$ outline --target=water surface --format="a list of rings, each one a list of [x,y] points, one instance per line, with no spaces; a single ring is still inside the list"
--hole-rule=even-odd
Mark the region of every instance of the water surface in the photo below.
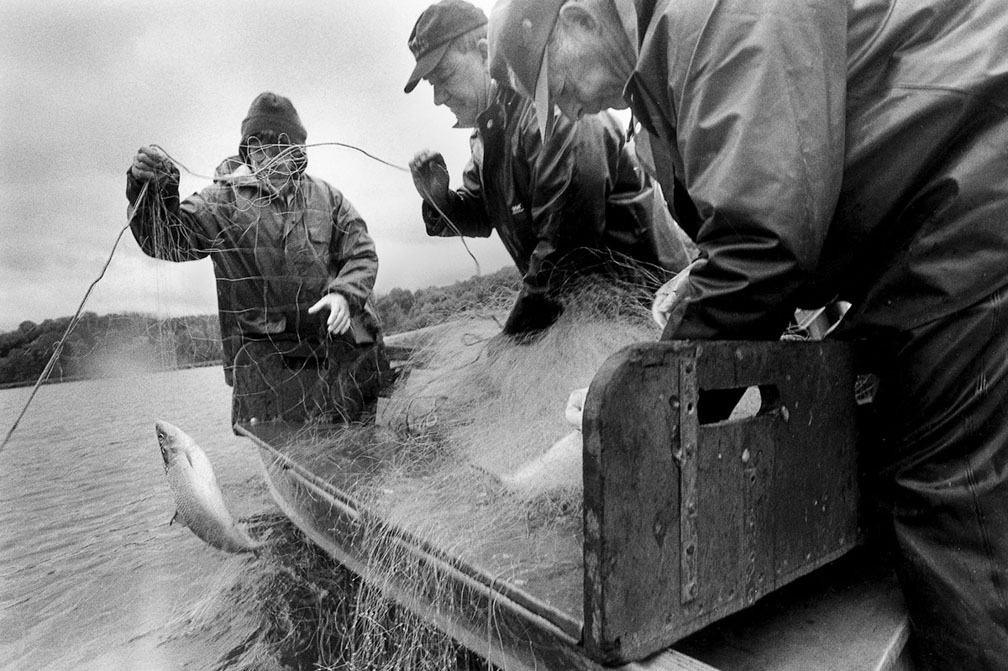
[[[251,441],[234,436],[229,426],[230,394],[219,366],[171,372],[137,373],[124,377],[48,385],[40,389],[0,458],[0,669],[152,670],[212,667],[248,634],[250,613],[233,610],[221,621],[219,602],[256,560],[247,555],[229,555],[210,548],[183,527],[168,524],[175,509],[154,434],[154,420],[165,419],[189,433],[208,454],[231,512],[239,519],[274,510]],[[0,431],[6,433],[30,394],[29,388],[0,390]],[[216,614],[213,622],[200,621],[211,610]]]

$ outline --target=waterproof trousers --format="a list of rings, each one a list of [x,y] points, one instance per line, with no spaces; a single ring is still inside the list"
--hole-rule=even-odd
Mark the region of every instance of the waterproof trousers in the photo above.
[[[382,340],[358,347],[347,338],[336,336],[319,343],[282,341],[266,339],[246,340],[235,357],[233,372],[232,422],[269,421],[342,423],[370,421],[374,416],[378,396],[391,379],[389,363]]]
[[[919,671],[1008,671],[1008,292],[1000,290],[968,309],[881,340],[878,361],[880,380],[875,405],[880,441],[866,454],[891,517],[896,564],[912,624],[911,648]]]

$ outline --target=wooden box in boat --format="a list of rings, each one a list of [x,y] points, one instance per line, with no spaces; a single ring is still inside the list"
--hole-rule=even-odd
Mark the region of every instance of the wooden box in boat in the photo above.
[[[512,519],[486,531],[479,543],[456,547],[445,534],[398,526],[360,493],[382,485],[384,471],[395,457],[378,444],[348,444],[335,439],[337,429],[264,423],[237,427],[257,443],[275,499],[305,534],[344,564],[499,667],[521,669],[596,669],[608,666],[645,669],[886,669],[896,663],[906,636],[906,620],[895,583],[866,550],[854,550],[860,541],[853,356],[841,343],[658,342],[631,346],[612,356],[593,378],[584,409],[584,510],[537,525]],[[759,385],[766,401],[754,417],[702,423],[708,391],[742,389]],[[455,518],[463,525],[472,506],[491,505],[484,501],[459,502]],[[396,571],[375,570],[377,555],[395,560]],[[384,545],[376,554],[376,535]]]

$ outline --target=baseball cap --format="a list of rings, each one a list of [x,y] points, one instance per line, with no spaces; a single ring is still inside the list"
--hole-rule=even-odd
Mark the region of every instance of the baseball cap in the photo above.
[[[487,18],[483,10],[464,0],[442,0],[426,8],[416,22],[408,41],[408,45],[416,60],[416,65],[404,89],[405,93],[410,93],[421,79],[430,74],[438,65],[448,50],[453,39],[487,24]]]

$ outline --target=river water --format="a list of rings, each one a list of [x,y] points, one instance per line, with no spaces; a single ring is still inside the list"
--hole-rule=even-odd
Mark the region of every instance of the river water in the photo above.
[[[228,668],[227,654],[249,636],[255,603],[226,603],[256,559],[248,555],[229,555],[208,547],[184,527],[168,524],[175,509],[155,437],[154,422],[163,418],[188,432],[209,456],[231,513],[239,519],[276,514],[251,442],[233,435],[229,426],[230,394],[219,366],[171,372],[136,372],[120,377],[43,386],[0,457],[0,670],[125,669],[139,670]],[[30,388],[0,390],[0,433],[7,431],[30,394]]]

